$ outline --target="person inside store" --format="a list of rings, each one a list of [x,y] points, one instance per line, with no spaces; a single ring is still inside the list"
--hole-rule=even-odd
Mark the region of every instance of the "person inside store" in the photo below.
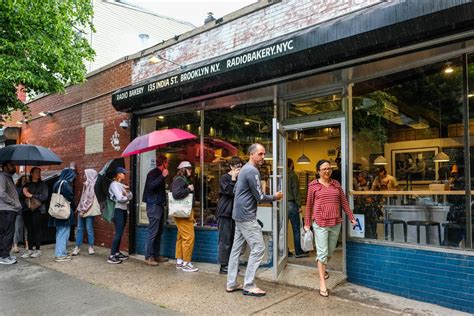
[[[145,264],[152,266],[156,266],[161,262],[168,262],[168,258],[160,255],[160,251],[161,237],[164,231],[165,215],[166,193],[166,179],[169,173],[168,168],[168,158],[163,155],[158,155],[156,159],[156,167],[149,171],[146,179],[142,201],[146,203],[146,209],[149,222],[147,230],[147,238],[145,244]]]
[[[88,246],[88,254],[91,255],[95,254],[94,245],[94,217],[100,215],[100,208],[94,190],[94,186],[98,176],[97,170],[92,169],[84,169],[84,179],[85,179],[81,196],[77,210],[77,220],[76,241],[76,245],[72,252],[73,257],[79,255],[83,242],[84,229],[87,231]]]
[[[21,209],[21,204],[19,198],[19,196],[12,178],[16,171],[16,166],[11,162],[7,161],[2,163],[2,170],[0,173],[0,264],[11,265],[17,262],[16,257],[10,255],[13,243],[16,216]]]
[[[320,160],[316,165],[316,171],[319,176],[308,185],[304,231],[310,230],[311,224],[314,232],[317,253],[316,258],[318,267],[320,282],[320,289],[319,294],[324,297],[328,297],[329,293],[326,285],[326,281],[329,277],[326,266],[337,245],[338,240],[341,228],[342,219],[340,209],[342,208],[350,220],[353,226],[357,224],[346,197],[339,182],[331,178],[332,168],[328,160]]]
[[[26,252],[28,249],[28,242],[25,238],[25,231],[24,218],[23,214],[26,209],[25,199],[21,197],[23,188],[29,179],[27,175],[23,175],[18,178],[16,183],[17,191],[19,195],[22,208],[19,212],[16,218],[15,225],[14,242],[13,247],[11,253],[20,253],[19,244],[24,243]]]
[[[41,180],[41,169],[37,167],[33,167],[30,172],[31,180],[25,184],[20,194],[20,199],[24,200],[25,207],[23,213],[24,221],[27,231],[28,247],[28,251],[23,254],[20,258],[36,258],[40,256],[41,252],[40,248],[42,240],[42,220],[46,213],[46,203],[48,199],[48,188],[46,183]],[[36,249],[33,251],[33,246]]]
[[[257,219],[257,204],[266,201],[282,200],[283,192],[278,192],[274,195],[267,195],[262,190],[260,179],[260,174],[258,167],[264,163],[265,153],[265,149],[263,145],[256,143],[250,146],[248,150],[249,158],[249,162],[242,167],[238,177],[235,189],[235,195],[232,216],[235,222],[235,230],[234,241],[229,259],[226,290],[228,293],[242,290],[244,295],[260,297],[266,295],[265,291],[257,287],[254,281],[256,272],[265,254],[265,246],[263,238],[262,229]],[[250,253],[243,286],[237,283],[239,260],[240,255],[245,242],[250,246]]]
[[[115,227],[115,234],[113,238],[111,250],[107,263],[114,264],[119,264],[130,257],[120,252],[120,244],[124,233],[127,220],[128,206],[133,197],[133,195],[128,185],[124,183],[126,173],[129,172],[124,168],[118,166],[115,170],[113,180],[109,188],[109,194],[111,199],[115,202],[115,206],[113,222]]]
[[[288,217],[291,223],[293,234],[294,245],[295,253],[296,258],[308,257],[310,253],[304,252],[301,248],[301,242],[300,238],[301,234],[300,230],[301,222],[300,212],[301,196],[299,185],[299,179],[294,169],[294,163],[292,159],[288,157],[287,162],[288,171],[287,186],[288,214]],[[290,252],[287,253],[290,255]]]
[[[383,215],[382,208],[383,210],[383,205],[381,197],[376,195],[354,195],[354,213],[359,214],[364,214],[365,224],[365,238],[373,239],[377,239],[377,234],[376,230],[378,222]],[[370,185],[370,181],[368,173],[365,171],[360,171],[355,174],[354,191],[369,191],[371,186]]]
[[[234,190],[238,175],[243,164],[242,160],[237,156],[233,156],[230,160],[228,166],[230,170],[221,176],[219,184],[219,199],[218,199],[216,212],[218,225],[219,238],[218,245],[220,269],[220,274],[227,274],[228,270],[228,262],[233,243],[235,230],[235,223],[232,218],[232,214],[234,199]]]
[[[48,223],[48,227],[55,227],[56,231],[55,262],[65,262],[71,260],[71,256],[67,252],[67,242],[69,239],[71,226],[74,225],[74,221],[73,210],[75,209],[75,205],[73,187],[73,182],[76,176],[74,170],[70,168],[66,168],[61,171],[59,179],[54,185],[52,191],[61,194],[66,200],[70,202],[70,216],[66,219],[59,219],[49,216]]]
[[[377,175],[374,180],[371,189],[373,191],[393,191],[398,189],[398,184],[396,180],[393,176],[387,174],[387,169],[386,171],[385,167],[380,167],[377,171]]]
[[[184,272],[197,272],[199,269],[192,264],[192,255],[195,241],[194,222],[194,216],[192,210],[190,218],[180,218],[176,217],[174,218],[178,231],[177,235],[175,255],[177,263],[176,264],[176,268]],[[173,198],[178,200],[185,199],[190,194],[194,194],[194,186],[191,182],[193,171],[193,167],[189,161],[182,161],[178,166],[178,171],[172,182],[172,194]]]

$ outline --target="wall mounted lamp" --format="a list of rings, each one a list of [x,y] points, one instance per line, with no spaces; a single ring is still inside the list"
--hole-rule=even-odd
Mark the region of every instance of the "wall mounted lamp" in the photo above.
[[[166,61],[170,63],[180,67],[182,70],[186,69],[187,66],[186,65],[182,65],[168,59],[158,54],[153,54],[148,60],[148,62],[152,64],[156,64],[162,62],[162,61]]]
[[[52,116],[53,116],[53,112],[49,111],[42,111],[38,113],[41,117]]]

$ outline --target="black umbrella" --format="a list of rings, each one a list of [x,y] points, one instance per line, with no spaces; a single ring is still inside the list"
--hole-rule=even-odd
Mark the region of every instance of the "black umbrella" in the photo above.
[[[9,161],[16,165],[34,166],[49,165],[61,164],[62,160],[55,154],[49,149],[41,146],[36,145],[22,144],[17,145],[10,145],[0,149],[0,163],[3,163]]]
[[[94,186],[94,190],[98,201],[100,203],[104,202],[107,198],[109,194],[108,193],[109,187],[112,181],[116,168],[120,167],[125,168],[125,163],[124,158],[119,158],[108,161],[99,173],[96,181]]]

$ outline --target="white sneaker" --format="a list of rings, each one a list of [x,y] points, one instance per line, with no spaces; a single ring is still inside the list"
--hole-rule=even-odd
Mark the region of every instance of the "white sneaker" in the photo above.
[[[40,257],[42,253],[41,254],[41,250],[36,250],[29,256],[32,258],[36,258]]]
[[[15,264],[17,262],[16,259],[14,259],[10,257],[5,257],[7,258],[0,258],[0,264],[11,265],[11,264]]]
[[[62,257],[57,257],[53,260],[56,262],[62,262],[71,261],[71,257],[67,256],[60,256]]]
[[[88,250],[88,254],[91,255],[95,254],[94,248],[90,246],[89,246]]]
[[[26,258],[30,258],[33,253],[33,251],[31,250],[29,250],[26,252],[22,255],[21,254],[21,258],[26,259]]]
[[[197,272],[199,269],[196,267],[190,262],[189,262],[181,268],[182,271],[187,272]]]
[[[76,246],[73,250],[72,252],[72,256],[77,256],[80,252],[80,248]]]

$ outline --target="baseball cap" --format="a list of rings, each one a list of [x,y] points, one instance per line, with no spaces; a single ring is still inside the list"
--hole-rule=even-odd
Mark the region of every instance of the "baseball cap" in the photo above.
[[[116,175],[118,173],[123,173],[125,174],[129,172],[124,168],[122,167],[117,167],[115,170]]]
[[[190,168],[192,168],[192,166],[190,162],[188,161],[182,161],[179,165],[177,169]]]

